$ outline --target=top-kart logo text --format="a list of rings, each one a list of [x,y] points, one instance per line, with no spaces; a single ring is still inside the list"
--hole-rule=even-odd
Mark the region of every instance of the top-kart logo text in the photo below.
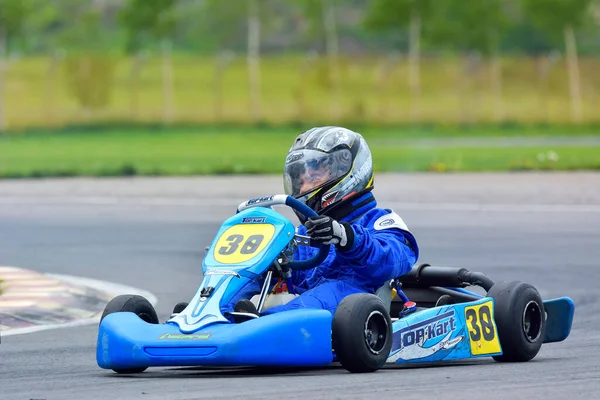
[[[453,349],[463,340],[463,336],[451,337],[457,329],[457,321],[453,309],[400,330],[395,333],[393,339],[392,354],[387,361],[392,363],[401,360],[410,360],[421,359],[431,357],[440,351]]]
[[[456,318],[453,310],[452,310],[439,315],[403,329],[397,332],[394,336],[394,342],[398,341],[398,344],[394,343],[393,349],[409,347],[418,344],[424,344],[427,340],[447,335],[455,330],[456,326]]]
[[[273,196],[266,196],[268,197],[263,197],[259,198],[251,199],[247,201],[247,205],[250,205],[255,204],[260,202],[264,202],[273,200]]]
[[[246,217],[242,219],[242,223],[264,223],[266,219],[266,217]]]
[[[206,340],[210,339],[211,335],[210,333],[200,334],[174,334],[166,333],[161,335],[158,339],[159,340]]]

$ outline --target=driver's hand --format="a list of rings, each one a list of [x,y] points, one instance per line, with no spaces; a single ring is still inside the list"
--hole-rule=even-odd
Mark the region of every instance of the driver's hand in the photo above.
[[[322,243],[326,245],[335,244],[338,249],[342,250],[346,250],[352,247],[354,240],[354,231],[350,224],[343,222],[341,223],[327,216],[319,216],[315,217],[311,217],[303,224],[307,229],[307,233],[311,238],[313,240]]]

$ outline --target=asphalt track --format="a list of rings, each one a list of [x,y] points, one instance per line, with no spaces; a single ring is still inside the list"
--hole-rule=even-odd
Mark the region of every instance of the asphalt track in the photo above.
[[[599,329],[600,237],[600,174],[584,174],[384,175],[378,177],[375,192],[382,206],[392,207],[401,214],[419,240],[422,251],[420,262],[481,270],[496,280],[517,279],[533,283],[545,298],[569,295],[576,301],[576,315],[571,336],[566,342],[544,346],[535,360],[521,364],[501,364],[488,360],[431,367],[391,367],[366,375],[350,374],[340,367],[312,370],[261,370],[153,369],[136,376],[120,376],[96,367],[95,356],[96,325],[4,337],[0,346],[0,399],[73,399],[102,398],[118,399],[275,398],[376,398],[397,396],[404,399],[445,398],[518,399],[524,398],[593,399],[600,393]],[[222,219],[231,214],[238,203],[247,198],[281,191],[279,177],[220,178],[0,181],[0,263],[53,273],[68,274],[122,283],[150,291],[157,296],[159,317],[164,320],[175,303],[191,298],[200,280],[201,257]]]

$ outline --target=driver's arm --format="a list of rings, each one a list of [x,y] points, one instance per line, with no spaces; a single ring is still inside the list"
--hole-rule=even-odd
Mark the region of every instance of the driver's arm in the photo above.
[[[354,242],[350,248],[342,250],[337,250],[338,257],[344,260],[360,275],[374,284],[401,276],[409,272],[418,259],[419,248],[414,237],[410,232],[395,227],[379,230],[371,229],[356,224],[352,226],[354,233]]]

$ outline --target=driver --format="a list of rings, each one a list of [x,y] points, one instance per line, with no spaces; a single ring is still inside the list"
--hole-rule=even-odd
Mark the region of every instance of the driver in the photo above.
[[[262,314],[270,314],[286,310],[301,308],[326,309],[333,313],[344,297],[356,293],[374,293],[387,282],[410,271],[418,258],[419,252],[416,240],[400,216],[391,210],[379,208],[372,192],[374,179],[371,153],[365,140],[359,133],[340,127],[315,127],[301,134],[296,138],[286,158],[284,169],[284,179],[285,193],[303,202],[319,215],[308,219],[296,212],[302,224],[296,230],[297,234],[311,236],[312,240],[331,246],[328,256],[322,264],[308,271],[293,271],[292,281],[295,289],[300,295],[286,304],[267,309]],[[306,246],[299,246],[294,255],[294,260],[310,259],[319,250]],[[241,300],[235,304],[235,311],[258,314],[256,307],[248,300]]]

